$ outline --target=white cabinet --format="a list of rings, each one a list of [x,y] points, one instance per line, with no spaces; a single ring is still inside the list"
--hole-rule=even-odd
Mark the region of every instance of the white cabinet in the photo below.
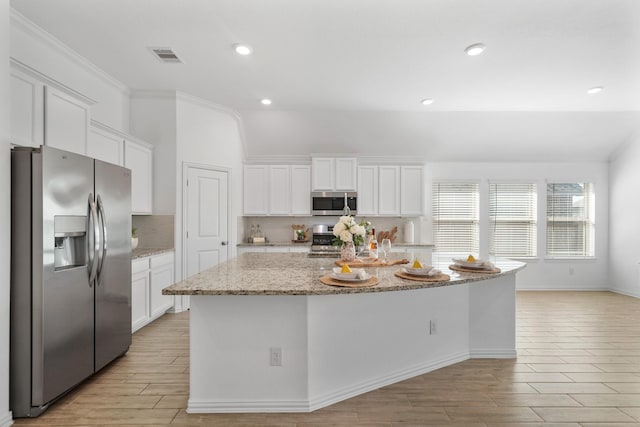
[[[243,209],[244,215],[310,215],[310,167],[306,165],[244,165],[244,205]]]
[[[379,166],[379,178],[378,211],[378,215],[385,215],[396,216],[400,214],[400,167],[396,166],[388,166]]]
[[[44,84],[36,79],[12,68],[10,76],[10,120],[11,142],[16,145],[38,147],[44,143]]]
[[[114,164],[124,166],[124,139],[118,135],[100,128],[93,124],[90,128],[89,137],[87,147],[87,155],[90,157]]]
[[[313,191],[356,191],[357,169],[357,159],[350,157],[331,158],[315,157],[312,160],[312,187]]]
[[[161,316],[169,309],[173,307],[173,296],[162,295],[162,289],[174,283],[174,255],[172,251],[171,253],[162,254],[148,257],[144,257],[132,260],[132,294],[131,298],[132,316],[132,333]]]
[[[269,201],[268,197],[269,189],[269,166],[261,165],[245,165],[244,169],[243,196],[243,209],[244,215],[267,215],[269,211]]]
[[[133,214],[152,214],[152,152],[149,145],[140,142],[129,140],[124,140],[124,166],[132,171],[131,175],[132,211]]]
[[[269,214],[278,215],[288,215],[291,211],[291,186],[290,167],[286,165],[275,165],[269,167]]]
[[[311,186],[311,167],[308,165],[293,165],[290,167],[291,177],[291,215],[311,215],[311,202],[310,198]]]
[[[151,257],[150,262],[150,317],[153,319],[162,315],[173,306],[173,296],[169,295],[162,295],[162,289],[171,285],[175,282],[174,275],[174,253],[160,255]]]
[[[401,176],[400,180],[401,184],[401,192],[400,199],[401,201],[400,214],[404,216],[422,216],[424,211],[424,175],[422,166],[401,166]]]
[[[90,114],[89,105],[74,97],[50,86],[45,86],[45,92],[44,115],[45,116],[44,137],[44,141],[45,145],[80,154],[86,154],[87,150],[88,133],[90,118]]]
[[[423,166],[417,165],[402,166],[390,165],[358,166],[358,215],[400,216],[423,216],[423,205],[424,201],[423,190]]]

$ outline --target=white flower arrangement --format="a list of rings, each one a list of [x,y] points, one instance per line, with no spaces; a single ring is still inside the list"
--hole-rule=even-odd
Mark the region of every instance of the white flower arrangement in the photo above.
[[[347,242],[351,242],[356,246],[363,245],[370,226],[370,222],[361,222],[359,225],[352,216],[341,216],[338,222],[333,226],[333,235],[336,237],[333,241],[333,245],[340,246]]]

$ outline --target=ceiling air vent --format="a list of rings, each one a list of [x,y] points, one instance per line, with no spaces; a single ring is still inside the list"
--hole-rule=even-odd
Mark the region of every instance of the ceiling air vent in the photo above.
[[[171,48],[160,47],[162,48],[155,47],[150,48],[153,53],[161,62],[168,63],[181,63],[183,62],[176,54]]]

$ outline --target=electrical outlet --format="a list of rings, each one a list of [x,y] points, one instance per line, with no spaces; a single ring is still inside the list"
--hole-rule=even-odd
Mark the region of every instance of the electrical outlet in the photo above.
[[[270,365],[273,366],[282,366],[282,349],[278,347],[276,348],[270,348]]]
[[[430,335],[436,335],[437,333],[437,321],[436,319],[432,319],[431,321],[430,319],[430,328],[429,333],[430,331]]]

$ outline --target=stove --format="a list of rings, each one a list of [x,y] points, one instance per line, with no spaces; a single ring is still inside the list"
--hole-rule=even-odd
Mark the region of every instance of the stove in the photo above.
[[[332,243],[335,237],[333,234],[333,225],[317,224],[312,227],[312,242],[310,254],[311,257],[338,257],[341,249],[337,246],[333,246]]]

